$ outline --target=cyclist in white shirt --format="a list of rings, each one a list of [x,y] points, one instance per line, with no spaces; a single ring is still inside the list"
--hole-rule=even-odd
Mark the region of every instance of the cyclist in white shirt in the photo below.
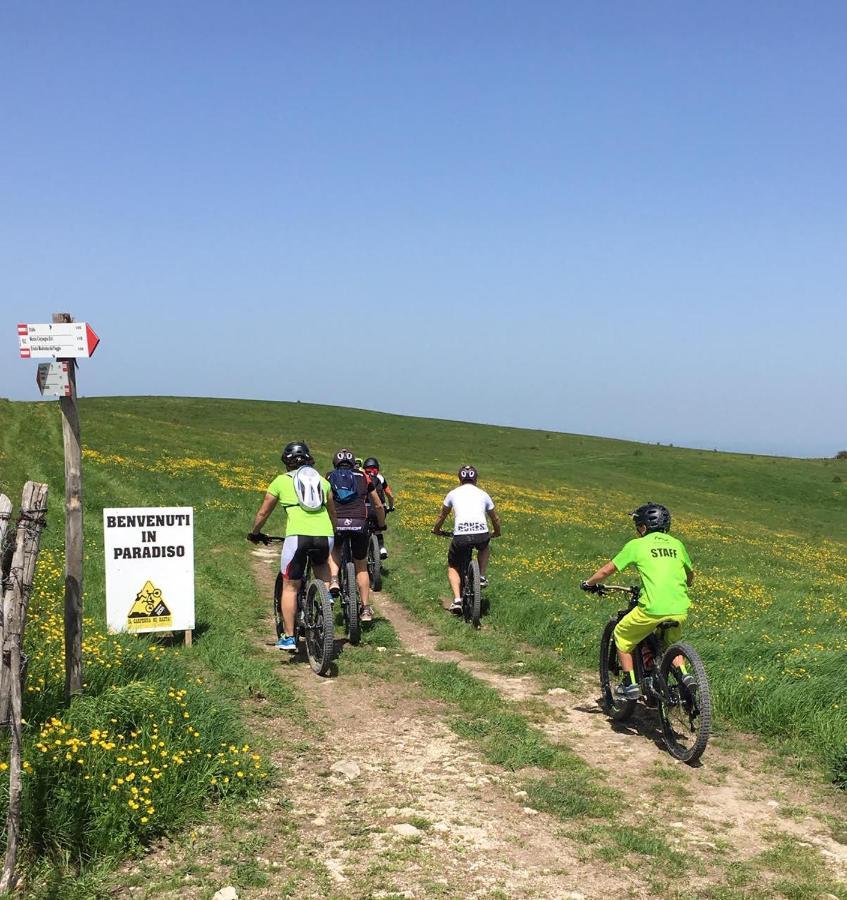
[[[452,511],[454,518],[453,538],[448,553],[448,577],[454,600],[449,611],[462,613],[461,589],[461,573],[465,571],[470,560],[473,548],[477,548],[482,587],[486,587],[488,583],[486,575],[490,552],[489,542],[492,537],[499,537],[501,533],[501,523],[492,498],[476,485],[478,472],[475,466],[465,465],[458,472],[460,486],[450,491],[446,496],[439,516],[432,530],[434,534],[443,534],[441,527]],[[494,530],[489,531],[489,519]]]

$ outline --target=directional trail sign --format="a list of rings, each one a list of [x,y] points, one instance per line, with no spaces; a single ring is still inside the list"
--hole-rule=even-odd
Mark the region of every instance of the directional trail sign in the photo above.
[[[99,338],[90,326],[84,322],[67,322],[69,323],[18,324],[18,332],[21,358],[55,358],[62,359],[91,357],[99,342]]]
[[[42,396],[49,397],[71,397],[71,390],[69,376],[69,364],[66,360],[47,363],[42,363],[38,365],[36,381]]]

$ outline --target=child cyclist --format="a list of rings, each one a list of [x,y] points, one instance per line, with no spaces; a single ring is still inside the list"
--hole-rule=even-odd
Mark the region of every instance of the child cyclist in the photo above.
[[[634,564],[643,582],[638,606],[621,619],[614,631],[614,639],[623,673],[623,682],[615,691],[623,699],[637,699],[641,692],[635,678],[632,652],[641,641],[655,630],[661,621],[674,620],[680,624],[665,631],[666,639],[670,644],[678,638],[685,623],[690,602],[687,589],[692,585],[694,578],[692,563],[683,543],[669,534],[671,516],[667,507],[649,501],[631,513],[638,537],[629,541],[617,555],[580,585],[584,591],[597,592],[597,583]],[[683,682],[687,684],[692,677],[684,671],[684,660],[678,656],[673,663],[683,668]]]

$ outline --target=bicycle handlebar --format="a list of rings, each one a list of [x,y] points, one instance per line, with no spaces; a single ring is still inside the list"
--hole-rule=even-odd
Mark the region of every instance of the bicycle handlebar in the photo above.
[[[247,539],[256,544],[261,543],[265,545],[272,543],[281,543],[285,541],[285,537],[283,536],[266,535],[262,533],[249,533]]]

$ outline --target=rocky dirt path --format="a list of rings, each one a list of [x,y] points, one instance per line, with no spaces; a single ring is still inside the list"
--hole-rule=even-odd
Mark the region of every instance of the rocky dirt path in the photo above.
[[[338,678],[317,679],[304,660],[281,655],[264,635],[256,646],[279,659],[279,677],[294,685],[308,714],[304,723],[259,706],[247,709],[251,728],[263,736],[279,775],[268,793],[244,809],[243,805],[162,848],[131,869],[119,896],[209,898],[222,886],[233,885],[239,898],[561,898],[565,900],[657,896],[650,869],[666,863],[591,844],[590,827],[579,820],[564,822],[528,806],[522,787],[527,772],[513,773],[487,762],[474,744],[458,737],[448,726],[454,710],[428,696],[419,684],[400,673],[410,653],[437,662],[452,662],[501,693],[505,707],[520,710],[555,743],[567,744],[624,797],[619,825],[635,831],[657,829],[668,845],[684,851],[691,868],[672,896],[738,898],[776,896],[839,898],[845,893],[770,891],[780,876],[761,863],[768,853],[791,850],[779,842],[785,837],[823,859],[832,883],[846,886],[847,848],[837,840],[842,819],[834,791],[774,771],[753,740],[724,739],[709,748],[703,767],[693,769],[673,761],[660,747],[656,731],[647,718],[616,730],[598,708],[595,686],[587,680],[579,690],[545,689],[531,676],[509,676],[459,653],[438,650],[438,637],[383,592],[374,604],[398,634],[402,648],[344,648]],[[254,572],[264,595],[272,589],[276,553],[254,552]],[[736,866],[753,862],[759,883],[731,891]],[[379,675],[353,663],[367,654],[380,660]]]
[[[847,846],[835,837],[847,840],[841,828],[843,795],[814,780],[804,781],[775,771],[765,752],[752,737],[737,735],[712,741],[700,766],[694,768],[674,761],[664,749],[657,719],[640,710],[629,723],[615,724],[599,709],[597,681],[586,678],[578,691],[555,688],[545,691],[531,675],[509,677],[458,652],[438,650],[438,637],[389,596],[381,594],[377,609],[389,619],[407,650],[433,660],[454,662],[513,701],[544,705],[539,724],[552,740],[561,740],[587,762],[604,771],[611,785],[624,795],[633,809],[650,809],[658,787],[668,797],[668,825],[679,832],[676,841],[708,853],[723,844],[732,859],[747,860],[770,849],[781,834],[815,847],[839,879],[847,876]]]
[[[356,675],[318,680],[302,659],[282,663],[282,676],[293,679],[322,731],[321,750],[301,756],[286,774],[280,791],[290,800],[302,843],[312,846],[330,878],[331,894],[341,897],[443,897],[599,898],[625,883],[628,896],[644,896],[644,882],[634,873],[623,878],[614,866],[579,861],[581,847],[563,834],[559,822],[526,806],[516,777],[488,763],[448,728],[443,705],[426,698],[414,683]],[[270,587],[273,572],[260,563],[256,578]],[[282,753],[276,763],[283,769],[291,764]],[[403,653],[384,650],[399,659]]]

